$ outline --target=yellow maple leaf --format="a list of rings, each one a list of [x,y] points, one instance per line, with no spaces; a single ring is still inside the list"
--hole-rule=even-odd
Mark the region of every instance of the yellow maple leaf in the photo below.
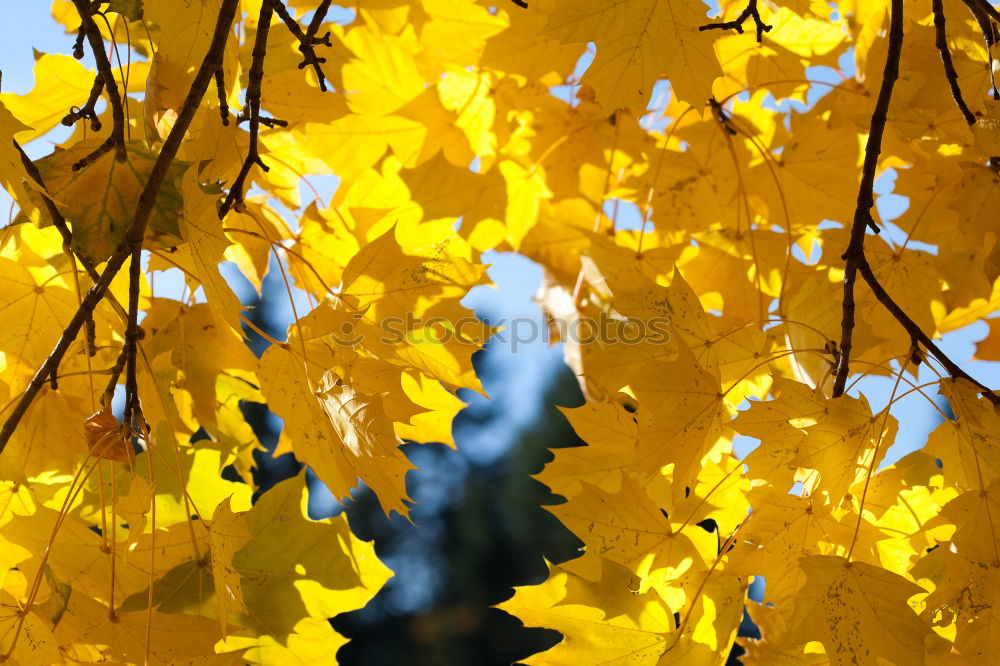
[[[585,580],[571,571],[549,564],[549,579],[539,586],[515,588],[515,596],[497,607],[519,617],[527,626],[542,626],[556,629],[564,635],[563,640],[553,648],[525,661],[531,666],[568,666],[572,664],[600,664],[620,666],[627,664],[655,662],[666,646],[667,636],[675,626],[674,620],[654,591],[636,594],[614,577],[602,577],[597,585],[589,590]],[[618,608],[617,614],[607,616],[601,608]]]
[[[697,29],[708,22],[705,12],[699,3],[652,0],[607,4],[596,0],[554,0],[549,11],[545,32],[563,42],[595,42],[598,54],[583,80],[594,87],[599,101],[607,108],[630,107],[638,111],[644,110],[650,98],[653,82],[662,77],[669,78],[679,97],[700,110],[711,95],[712,83],[722,72],[713,50],[714,35]]]
[[[924,593],[923,589],[895,573],[860,562],[849,562],[841,556],[812,555],[799,560],[807,580],[795,599],[796,622],[789,630],[788,639],[800,642],[817,640],[823,643],[831,664],[837,666],[849,664],[877,664],[883,658],[898,664],[925,664],[925,639],[932,635],[931,628],[919,618],[906,601],[914,595]]]

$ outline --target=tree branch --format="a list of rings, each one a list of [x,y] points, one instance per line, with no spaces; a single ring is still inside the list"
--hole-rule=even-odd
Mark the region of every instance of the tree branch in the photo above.
[[[991,3],[987,0],[963,0],[973,11],[975,14],[977,10],[994,21],[1000,21],[1000,11],[993,7]]]
[[[958,76],[953,63],[951,53],[947,42],[946,21],[943,5],[943,0],[932,0],[932,7],[936,37],[935,43],[940,55],[953,99],[961,112],[967,124],[973,125],[976,119],[964,100],[958,81]]]
[[[68,227],[65,219],[53,200],[47,195],[47,188],[38,167],[33,163],[18,142],[12,141],[19,154],[22,164],[28,174],[42,189],[39,194],[54,226],[62,237],[64,252],[80,261],[91,280],[96,283],[100,278],[95,265],[87,256],[77,255],[72,251],[72,234]],[[114,297],[109,300],[124,321],[126,312]]]
[[[229,126],[229,108],[225,88],[224,70],[220,67],[214,74],[219,104],[219,109],[223,126]]]
[[[997,88],[995,74],[993,70],[993,65],[991,48],[997,41],[998,37],[994,20],[1000,20],[1000,14],[987,0],[963,0],[977,22],[983,35],[989,59],[989,68],[993,90],[994,98],[1000,100],[1000,93]]]
[[[95,111],[96,103],[104,87],[104,81],[102,76],[99,72],[95,77],[93,85],[87,103],[82,107],[72,107],[69,112],[63,118],[60,123],[66,126],[71,126],[80,119],[90,119],[90,124],[93,131],[100,131],[102,125]]]
[[[845,265],[842,334],[832,396],[837,397],[843,394],[848,375],[855,316],[854,285],[859,272],[877,299],[904,328],[913,342],[913,352],[917,353],[916,344],[920,343],[940,362],[952,377],[966,379],[979,387],[993,404],[1000,405],[1000,397],[968,374],[952,361],[892,298],[877,279],[865,255],[864,240],[867,227],[872,226],[877,231],[871,213],[874,202],[873,190],[875,174],[894,84],[898,77],[899,63],[904,38],[903,29],[903,0],[892,0],[892,12],[889,36],[889,46],[878,98],[872,116],[855,213],[849,245],[844,255]],[[938,47],[945,62],[945,69],[952,72],[944,27],[944,18],[941,0],[933,0]],[[960,101],[964,115],[970,112]],[[961,100],[961,93],[957,92],[956,102]],[[949,74],[949,81],[958,80]]]
[[[133,420],[140,412],[141,408],[138,395],[137,374],[137,346],[139,337],[138,316],[138,304],[140,287],[141,267],[141,244],[133,248],[130,258],[128,318],[124,344],[126,383],[125,384],[125,407],[123,417],[123,423],[131,433]]]
[[[902,326],[910,336],[914,343],[919,342],[940,362],[952,377],[966,379],[981,389],[985,396],[995,405],[1000,405],[1000,397],[989,388],[972,377],[948,357],[919,326],[905,312],[888,294],[875,275],[866,257],[862,256],[858,264],[858,269],[865,281],[872,290],[877,299],[894,317]]]
[[[757,0],[748,0],[748,3],[742,12],[735,20],[723,22],[718,22],[706,24],[699,27],[699,31],[704,31],[714,29],[729,30],[733,30],[742,35],[744,31],[743,24],[748,18],[753,18],[756,31],[756,39],[758,43],[762,42],[763,33],[771,30],[773,26],[763,23],[757,7]]]
[[[320,65],[327,60],[316,55],[314,47],[319,45],[332,46],[329,40],[330,32],[320,37],[315,36],[331,4],[331,0],[323,0],[315,11],[307,30],[304,34],[298,23],[289,13],[281,0],[275,0],[274,5],[274,10],[299,42],[299,50],[303,56],[303,60],[298,66],[299,70],[311,65],[316,74],[321,91],[326,92],[325,77]]]
[[[879,93],[871,119],[869,136],[867,141],[861,179],[849,244],[845,254],[844,294],[842,308],[841,339],[832,395],[837,397],[843,394],[849,372],[849,365],[855,322],[855,308],[854,289],[859,263],[864,261],[864,239],[866,230],[869,226],[878,231],[871,213],[874,202],[873,186],[894,85],[898,77],[903,40],[903,0],[892,0],[888,50]]]
[[[153,209],[161,185],[215,72],[221,65],[226,42],[229,36],[239,0],[223,0],[212,40],[174,124],[163,145],[139,198],[134,216],[122,242],[108,261],[104,271],[86,295],[50,354],[35,374],[0,430],[0,454],[4,450],[18,424],[46,380],[56,369],[80,330],[104,296],[114,278],[137,246],[141,248],[146,226]],[[73,0],[78,4],[86,4],[81,0]]]
[[[80,32],[85,34],[90,44],[101,80],[112,112],[113,124],[111,132],[105,141],[93,151],[72,166],[73,171],[78,171],[90,165],[108,151],[114,149],[117,162],[124,162],[126,158],[125,135],[125,121],[123,101],[113,74],[111,64],[104,49],[104,40],[92,17],[93,11],[91,3],[86,0],[72,0],[81,18]]]
[[[261,5],[252,55],[252,62],[248,77],[248,85],[245,100],[245,107],[240,116],[240,120],[249,119],[250,140],[248,151],[240,170],[219,210],[219,218],[223,218],[230,209],[242,210],[244,199],[243,193],[250,170],[255,163],[265,171],[269,169],[260,157],[258,147],[259,128],[261,123],[260,108],[264,61],[266,54],[268,33],[275,4],[281,4],[276,0],[264,0]]]
[[[110,376],[103,395],[101,405],[106,408],[110,408],[113,397],[118,381],[126,363],[126,348],[123,346],[114,366],[110,370]]]

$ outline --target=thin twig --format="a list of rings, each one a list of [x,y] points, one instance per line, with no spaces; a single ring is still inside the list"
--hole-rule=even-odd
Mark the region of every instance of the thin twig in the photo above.
[[[757,7],[757,0],[748,0],[748,3],[742,12],[735,20],[705,24],[699,27],[699,31],[704,31],[714,29],[729,30],[733,30],[742,35],[744,31],[743,24],[748,18],[753,18],[756,32],[756,41],[761,44],[763,33],[771,30],[773,26],[763,23]]]
[[[72,52],[74,58],[78,60],[82,60],[85,54],[84,47],[83,45],[86,38],[86,34],[81,22],[81,25],[77,33]]]
[[[49,196],[42,176],[37,166],[33,163],[20,145],[14,140],[14,146],[18,150],[22,164],[28,174],[41,188],[40,196],[54,226],[60,234],[63,241],[63,250],[70,256],[76,256],[93,282],[99,282],[100,276],[92,260],[85,256],[72,253],[72,235],[65,219],[55,203]],[[113,307],[124,317],[125,311],[113,297],[110,301]]]
[[[966,379],[981,389],[986,398],[996,405],[1000,405],[1000,397],[986,386],[972,377],[948,357],[918,325],[905,312],[892,298],[877,279],[866,257],[862,256],[858,264],[858,269],[865,281],[872,290],[878,301],[888,310],[907,332],[913,341],[921,343],[944,367],[952,377]]]
[[[859,272],[877,299],[901,325],[909,335],[913,345],[912,354],[918,354],[917,342],[922,344],[944,367],[952,377],[965,379],[976,385],[993,404],[1000,404],[1000,397],[968,374],[952,361],[892,298],[878,280],[864,253],[864,240],[866,228],[875,224],[870,212],[874,204],[873,188],[875,173],[894,83],[898,75],[898,68],[903,42],[903,0],[893,0],[888,50],[882,83],[872,119],[849,246],[844,255],[845,265],[842,335],[833,393],[834,397],[842,396],[848,374],[855,315],[854,286]],[[933,0],[938,43],[947,72],[950,55],[946,59],[947,48],[941,0]],[[956,101],[962,99],[959,91]],[[968,113],[967,106],[962,114]]]
[[[137,202],[135,214],[122,242],[108,260],[105,270],[86,295],[52,351],[31,380],[0,430],[0,454],[4,450],[18,424],[47,379],[57,367],[80,330],[104,296],[112,281],[136,247],[140,246],[161,185],[215,72],[221,65],[226,42],[229,36],[239,0],[224,0],[210,45],[175,121],[166,139]]]
[[[253,49],[244,109],[241,113],[239,120],[249,120],[249,128],[250,138],[248,151],[240,170],[219,210],[220,220],[232,207],[239,211],[243,209],[243,193],[250,170],[255,164],[265,171],[270,169],[259,156],[258,143],[259,129],[261,124],[260,101],[269,28],[276,0],[264,0],[261,5]]]
[[[943,0],[932,0],[932,7],[936,37],[935,43],[940,55],[953,98],[968,125],[973,125],[976,120],[975,115],[970,110],[963,97],[958,81],[958,77],[947,41],[946,22],[943,5]]]
[[[127,354],[125,346],[123,346],[115,364],[110,371],[110,377],[105,389],[102,404],[106,407],[110,407],[114,392],[121,374],[125,368]]]
[[[90,45],[108,100],[112,112],[113,124],[110,134],[97,148],[72,166],[72,171],[78,171],[93,163],[108,151],[114,149],[117,162],[124,162],[126,158],[125,131],[125,117],[122,97],[114,78],[110,61],[104,49],[104,39],[92,17],[93,5],[86,0],[72,0],[81,18],[81,32],[85,33]]]
[[[93,85],[86,104],[82,107],[72,107],[69,112],[63,118],[60,123],[66,126],[71,126],[80,119],[90,119],[90,126],[93,131],[100,131],[102,125],[99,118],[96,113],[95,108],[97,102],[104,87],[104,81],[102,76],[99,72],[95,77]]]
[[[90,357],[95,357],[97,352],[96,341],[96,324],[92,315],[85,322],[85,344],[87,352]]]
[[[53,225],[61,235],[63,242],[63,251],[71,252],[72,236],[65,219],[52,199],[48,196],[46,187],[40,172],[37,167],[19,144],[14,139],[13,144],[19,154],[22,165],[28,174],[41,187],[40,195]],[[81,257],[81,262],[83,262],[89,274],[95,281],[99,277],[92,263]]]
[[[837,397],[843,394],[849,372],[849,365],[855,322],[855,308],[854,289],[859,262],[864,261],[864,240],[866,230],[870,225],[877,233],[878,229],[870,211],[874,204],[874,181],[894,85],[899,73],[899,64],[903,42],[903,0],[892,0],[891,18],[888,49],[879,93],[871,119],[855,212],[848,247],[844,255],[845,262],[844,291],[842,310],[841,339],[832,395]]]
[[[982,33],[988,50],[996,40],[996,37],[992,22],[989,16],[983,9],[980,3],[976,0],[963,0],[964,4],[968,7],[974,18],[978,24]]]
[[[314,46],[332,46],[329,40],[330,36],[329,31],[321,37],[315,36],[331,4],[331,0],[324,0],[315,11],[307,31],[303,32],[297,21],[291,16],[281,0],[277,0],[274,4],[274,10],[299,42],[299,50],[303,57],[303,61],[298,66],[299,70],[311,65],[317,77],[319,86],[322,92],[327,92],[324,73],[321,68],[321,64],[326,62],[325,58],[316,56]]]
[[[125,336],[124,346],[126,379],[125,386],[125,406],[123,418],[123,424],[131,431],[133,420],[139,413],[141,408],[138,395],[137,374],[137,347],[139,338],[138,315],[138,307],[141,272],[141,244],[133,247],[130,260],[129,284],[128,320]]]

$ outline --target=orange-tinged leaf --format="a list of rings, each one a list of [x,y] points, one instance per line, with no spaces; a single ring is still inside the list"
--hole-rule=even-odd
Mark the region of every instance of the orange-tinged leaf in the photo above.
[[[89,451],[94,457],[129,464],[134,462],[134,452],[131,444],[125,436],[121,422],[114,416],[108,407],[104,407],[89,417],[84,423],[84,434]]]

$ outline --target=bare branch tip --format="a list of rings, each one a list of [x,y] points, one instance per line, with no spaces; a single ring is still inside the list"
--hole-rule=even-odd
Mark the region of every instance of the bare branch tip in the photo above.
[[[744,29],[743,25],[746,20],[752,18],[754,22],[757,43],[762,43],[763,33],[771,31],[774,26],[764,23],[759,13],[757,6],[757,0],[748,0],[748,4],[736,19],[729,21],[725,21],[715,22],[699,26],[699,31],[705,31],[714,29],[729,30],[733,30],[739,34],[744,34]],[[519,0],[512,0],[516,3]]]

